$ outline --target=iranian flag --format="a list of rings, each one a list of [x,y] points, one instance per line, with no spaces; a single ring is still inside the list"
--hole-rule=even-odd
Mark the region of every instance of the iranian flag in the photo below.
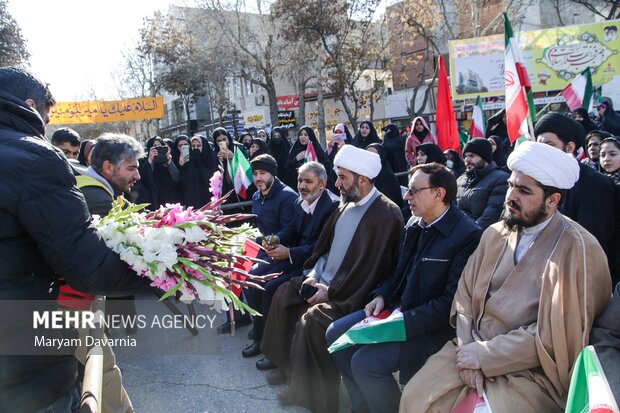
[[[472,119],[472,123],[469,131],[469,135],[473,138],[485,138],[486,126],[485,120],[483,114],[482,104],[480,96],[478,96],[475,106],[473,108]]]
[[[391,312],[388,310],[384,310],[376,317],[370,316],[355,324],[340,337],[328,348],[328,352],[331,353],[359,344],[371,344],[387,342],[404,341],[406,340],[405,326],[402,313],[399,308]]]
[[[593,88],[590,68],[587,68],[580,74],[567,86],[561,91],[561,93],[571,111],[573,111],[579,107],[583,107],[590,111],[592,102]]]
[[[248,196],[246,192],[253,179],[250,165],[241,150],[236,150],[229,168],[234,185],[235,191],[238,195],[244,199]]]
[[[509,139],[512,144],[516,141],[533,140],[533,123],[535,120],[535,111],[530,81],[519,46],[506,12],[504,13],[505,31],[505,72],[506,120]]]
[[[307,148],[305,154],[305,162],[315,162],[318,160],[312,141],[308,141]]]
[[[595,351],[592,346],[587,346],[580,353],[575,363],[569,389],[565,413],[619,413],[618,407],[610,388]]]

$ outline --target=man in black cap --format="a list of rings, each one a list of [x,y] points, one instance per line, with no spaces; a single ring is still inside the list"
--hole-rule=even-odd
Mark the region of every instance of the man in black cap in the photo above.
[[[465,146],[463,150],[466,172],[457,179],[457,205],[464,213],[474,220],[483,230],[499,220],[507,190],[508,173],[500,169],[493,160],[492,146],[488,140],[481,138],[476,138],[469,141]]]
[[[616,216],[615,207],[614,185],[612,180],[580,162],[580,170],[579,179],[573,188],[569,190],[560,210],[561,213],[576,221],[595,236],[609,257],[609,246],[614,233]],[[574,155],[584,145],[585,131],[580,123],[559,113],[550,112],[540,118],[535,127],[535,133],[538,142],[544,143]]]
[[[297,193],[277,178],[277,161],[270,155],[264,154],[256,157],[250,163],[252,170],[254,184],[257,189],[252,198],[252,213],[256,215],[254,226],[258,228],[262,236],[256,240],[260,245],[264,240],[269,245],[276,244],[283,238],[282,234],[292,221],[294,213],[294,205],[297,198]],[[244,316],[236,319],[236,325],[240,327],[251,323],[250,319]],[[218,327],[218,333],[226,333],[230,331],[230,322],[228,321]],[[248,291],[248,300],[255,309],[258,305],[254,300],[253,292]],[[268,260],[269,256],[262,250],[258,254],[258,259]]]

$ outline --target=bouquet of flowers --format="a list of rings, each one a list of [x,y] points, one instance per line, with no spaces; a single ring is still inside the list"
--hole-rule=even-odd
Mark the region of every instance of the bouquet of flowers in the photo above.
[[[227,303],[232,303],[235,308],[254,315],[259,314],[237,298],[230,288],[232,283],[260,288],[253,280],[271,278],[276,275],[255,277],[233,265],[249,261],[258,263],[263,261],[241,255],[240,251],[245,239],[255,237],[258,231],[247,224],[232,229],[226,224],[253,217],[249,214],[224,215],[218,207],[226,201],[228,194],[195,211],[192,207],[185,208],[178,204],[168,204],[155,211],[145,213],[146,204],[135,205],[120,197],[116,199],[110,212],[105,218],[93,217],[94,224],[107,245],[120,255],[121,259],[140,275],[153,281],[149,284],[165,291],[162,300],[180,292],[182,301],[198,300],[211,302],[220,301],[223,309],[227,309]]]

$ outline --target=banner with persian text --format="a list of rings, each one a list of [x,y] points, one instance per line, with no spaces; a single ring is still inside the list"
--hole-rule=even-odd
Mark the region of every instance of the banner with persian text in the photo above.
[[[140,120],[163,118],[164,114],[164,106],[163,97],[159,96],[155,97],[147,97],[113,101],[58,102],[50,112],[50,124],[76,124],[106,122],[135,121]]]
[[[587,68],[591,68],[593,84],[604,85],[617,80],[620,75],[620,38],[616,38],[620,20],[599,23],[553,28],[535,31],[516,33],[534,92],[543,92],[563,89],[573,78]],[[504,94],[504,35],[497,35],[485,37],[450,41],[450,65],[452,96],[456,99],[475,98],[479,96],[495,96]]]

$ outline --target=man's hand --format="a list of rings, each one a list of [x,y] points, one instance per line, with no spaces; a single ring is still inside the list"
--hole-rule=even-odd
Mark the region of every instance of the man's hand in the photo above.
[[[307,284],[311,286],[315,286],[317,284],[318,280],[316,278],[310,277],[308,278],[306,278],[303,282],[303,284]]]
[[[327,295],[328,288],[326,285],[319,283],[315,281],[314,286],[318,288],[318,291],[311,297],[307,300],[308,304],[312,306],[316,304],[322,303],[328,301],[328,293]]]
[[[284,260],[289,258],[289,248],[286,247],[280,244],[277,244],[270,249],[266,249],[266,252],[269,257],[275,260]]]
[[[366,305],[364,310],[365,312],[365,316],[367,317],[374,316],[378,316],[379,314],[383,309],[385,305],[383,297],[379,295]]]
[[[477,346],[475,343],[471,343],[458,347],[456,350],[456,366],[458,370],[468,369],[477,370],[481,368],[478,356]]]
[[[464,384],[471,388],[475,389],[480,397],[483,395],[484,383],[484,376],[481,370],[476,370],[467,369],[459,371],[459,373],[461,378]]]

